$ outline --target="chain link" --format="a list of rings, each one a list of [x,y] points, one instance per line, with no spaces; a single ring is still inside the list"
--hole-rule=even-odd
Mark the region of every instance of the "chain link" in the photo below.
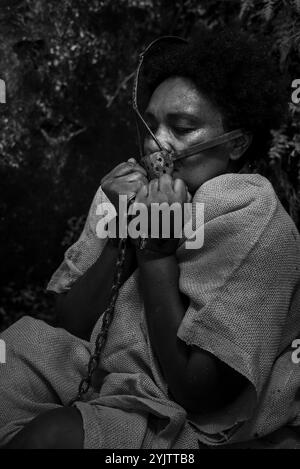
[[[69,402],[68,406],[72,406],[77,401],[81,401],[84,395],[89,391],[91,384],[93,375],[96,369],[98,368],[100,360],[100,356],[106,342],[110,325],[112,321],[116,302],[121,284],[121,278],[126,255],[127,241],[126,237],[119,240],[118,250],[118,254],[114,276],[113,283],[110,294],[109,303],[103,314],[102,328],[96,338],[94,351],[89,360],[87,367],[87,375],[81,380],[76,397]]]

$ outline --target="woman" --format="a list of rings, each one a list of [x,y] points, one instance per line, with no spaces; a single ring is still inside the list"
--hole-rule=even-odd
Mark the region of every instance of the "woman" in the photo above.
[[[174,162],[174,172],[148,181],[145,169],[134,158],[120,164],[104,177],[92,204],[83,232],[77,242],[67,250],[64,260],[47,287],[57,294],[60,326],[56,329],[26,316],[3,333],[7,346],[7,366],[1,369],[0,442],[8,448],[142,448],[257,447],[299,447],[299,398],[300,368],[292,362],[292,343],[300,334],[300,276],[299,235],[294,224],[280,203],[270,183],[259,174],[252,174],[247,165],[265,153],[270,130],[280,123],[284,108],[284,92],[270,61],[258,45],[243,35],[202,31],[188,43],[170,44],[149,60],[146,72],[148,97],[144,117],[152,133],[144,136],[144,153],[149,155],[158,150],[158,143],[167,151],[179,152],[238,128],[243,130],[239,137],[185,159]],[[76,401],[73,407],[66,407],[83,376],[108,304],[118,253],[115,241],[97,238],[98,205],[110,201],[118,208],[118,195],[127,195],[150,208],[152,203],[191,202],[204,204],[204,244],[201,249],[186,249],[186,238],[159,240],[150,238],[143,250],[133,239],[127,249],[121,287],[108,337],[92,387],[82,401]],[[196,229],[202,229],[201,220],[195,219]]]

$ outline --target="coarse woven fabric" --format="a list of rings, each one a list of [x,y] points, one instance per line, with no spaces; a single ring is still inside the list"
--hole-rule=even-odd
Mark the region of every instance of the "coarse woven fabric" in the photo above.
[[[84,401],[76,404],[83,418],[86,448],[170,448],[227,447],[239,445],[243,447],[300,447],[300,365],[293,358],[293,341],[300,337],[300,239],[296,227],[280,203],[269,181],[259,174],[225,174],[205,182],[193,196],[193,214],[197,214],[196,203],[204,203],[204,245],[199,249],[186,249],[187,241],[182,239],[176,254],[180,268],[179,289],[189,297],[190,303],[178,330],[177,336],[191,347],[199,347],[210,352],[246,377],[249,384],[244,393],[231,405],[219,412],[202,415],[189,414],[172,399],[150,342],[143,303],[138,281],[138,268],[120,289],[107,343],[101,358],[102,386],[97,392],[92,390]],[[1,366],[0,407],[0,442],[7,442],[32,418],[44,410],[66,404],[76,393],[78,384],[84,372],[102,322],[101,316],[93,329],[90,342],[82,341],[63,330],[53,328],[41,321],[25,317],[4,332],[3,337],[7,344],[7,366]],[[107,240],[97,237],[96,228],[100,219],[96,208],[108,200],[100,187],[93,201],[80,239],[66,251],[64,260],[49,282],[47,289],[59,293],[68,291],[74,283],[97,260]],[[202,218],[196,218],[197,231],[203,229]]]

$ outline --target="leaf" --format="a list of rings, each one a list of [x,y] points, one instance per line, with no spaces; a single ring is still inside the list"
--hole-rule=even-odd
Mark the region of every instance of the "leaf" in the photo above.
[[[300,15],[300,0],[293,0],[293,3],[295,8]]]
[[[242,20],[247,13],[253,8],[254,4],[253,0],[242,0],[241,3],[241,7],[239,15],[239,19]]]
[[[266,0],[262,11],[262,14],[265,20],[268,22],[270,21],[273,15],[274,11],[274,0]]]

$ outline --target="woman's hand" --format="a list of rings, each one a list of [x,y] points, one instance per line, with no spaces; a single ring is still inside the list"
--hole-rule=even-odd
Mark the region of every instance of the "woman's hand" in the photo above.
[[[148,184],[147,174],[144,168],[137,163],[135,159],[131,158],[126,162],[121,163],[117,166],[105,176],[101,179],[101,188],[114,206],[118,215],[119,203],[119,195],[126,195],[130,199],[135,196],[137,192],[141,189],[141,187]]]
[[[135,199],[136,202],[144,203],[149,209],[152,203],[161,203],[166,202],[170,205],[175,202],[182,204],[187,201],[188,195],[187,189],[185,184],[182,179],[173,179],[169,174],[164,174],[158,178],[153,179],[147,184],[142,186],[138,192]]]
[[[142,203],[147,207],[148,213],[148,240],[144,245],[145,250],[152,250],[166,255],[175,252],[180,238],[183,225],[183,204],[188,201],[188,192],[184,181],[180,179],[173,180],[170,175],[164,174],[158,179],[151,180],[147,185],[143,185],[136,195],[135,199],[135,203]],[[167,221],[169,225],[169,230],[165,233],[164,225],[159,215],[159,211],[153,212],[153,204],[162,204],[162,217],[168,216]],[[170,210],[169,207],[176,202],[178,210]],[[136,240],[131,239],[136,246],[140,246],[140,242]],[[159,232],[159,237],[153,234]],[[134,209],[134,204],[132,208],[129,213]]]

